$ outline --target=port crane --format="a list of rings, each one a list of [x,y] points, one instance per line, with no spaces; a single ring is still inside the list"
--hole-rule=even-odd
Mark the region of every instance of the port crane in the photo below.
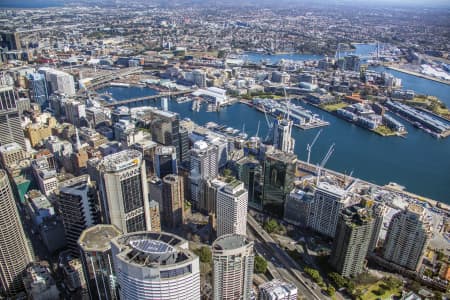
[[[325,165],[328,161],[332,154],[333,154],[334,150],[335,143],[333,143],[328,150],[328,151],[321,162],[320,165],[317,166],[317,174],[316,185],[318,185],[321,173],[321,171]]]
[[[307,145],[306,149],[308,153],[307,158],[307,162],[309,165],[310,161],[310,157],[312,148],[316,142],[318,138],[322,131],[322,129],[320,129],[313,140],[311,144],[307,144]]]

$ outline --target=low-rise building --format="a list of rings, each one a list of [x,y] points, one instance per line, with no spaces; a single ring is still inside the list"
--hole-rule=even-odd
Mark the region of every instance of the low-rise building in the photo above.
[[[259,288],[259,300],[297,300],[298,290],[294,284],[286,282],[281,281],[277,279],[272,280],[263,284],[259,285],[258,290]]]
[[[36,300],[56,300],[60,299],[59,295],[59,291],[57,287],[56,283],[54,279],[51,275],[50,270],[48,264],[40,263],[34,263],[27,267],[23,280],[27,295],[28,295],[29,299]]]

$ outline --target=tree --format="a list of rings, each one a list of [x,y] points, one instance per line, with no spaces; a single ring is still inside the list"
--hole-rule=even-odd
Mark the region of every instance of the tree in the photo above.
[[[262,256],[258,255],[255,258],[254,265],[254,269],[255,273],[260,273],[264,274],[267,270],[267,262]]]
[[[321,277],[319,272],[318,271],[318,270],[307,267],[304,270],[314,281],[320,285],[323,281],[322,277]]]
[[[206,263],[211,263],[212,259],[212,254],[210,248],[206,246],[202,246],[199,251],[198,255],[201,262]]]
[[[330,297],[334,296],[336,292],[335,288],[331,285],[328,285],[326,292],[327,292]]]
[[[230,177],[232,175],[232,171],[229,169],[224,169],[223,173],[224,177]]]
[[[433,271],[430,269],[428,268],[424,270],[423,275],[424,275],[431,278],[433,275]]]
[[[269,234],[275,232],[278,228],[278,224],[275,219],[270,219],[269,221],[264,224],[264,228]]]
[[[387,288],[391,290],[400,287],[402,284],[402,282],[398,279],[391,276],[388,277],[383,279],[384,283],[386,284]]]
[[[330,279],[338,289],[339,289],[346,286],[347,285],[347,281],[344,277],[339,274],[335,272],[332,272],[328,274],[328,276]]]

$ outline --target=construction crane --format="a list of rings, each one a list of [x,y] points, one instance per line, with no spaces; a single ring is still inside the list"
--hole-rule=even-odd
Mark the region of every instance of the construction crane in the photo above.
[[[317,170],[317,174],[316,185],[318,185],[320,179],[321,171],[331,156],[333,154],[334,150],[335,143],[333,143],[328,150],[328,151],[321,162],[319,166],[318,164]]]
[[[309,165],[310,161],[310,157],[312,148],[316,142],[318,138],[322,131],[322,129],[320,129],[313,140],[311,144],[307,144],[307,145],[306,149],[308,153],[307,158],[307,162]]]
[[[268,117],[267,114],[266,108],[264,106],[264,113],[266,121],[268,126],[268,130],[267,134],[265,138],[265,141],[267,141],[269,137],[272,133],[272,131],[274,124],[270,122]]]

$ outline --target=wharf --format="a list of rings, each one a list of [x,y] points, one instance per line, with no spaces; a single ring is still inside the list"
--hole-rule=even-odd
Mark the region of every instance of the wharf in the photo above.
[[[424,202],[428,203],[431,207],[435,207],[443,210],[447,213],[450,213],[450,205],[445,204],[445,203],[412,193],[399,188],[398,189],[398,185],[392,183],[382,186],[357,178],[351,177],[345,174],[332,170],[326,168],[322,168],[321,171],[331,174],[336,177],[343,181],[345,180],[349,181],[353,180],[357,180],[362,183],[371,186],[375,188],[382,188],[408,197],[420,202]],[[317,176],[317,166],[298,159],[297,162],[297,172],[306,172]]]
[[[405,138],[405,135],[407,135],[407,132],[395,132],[391,134],[384,134],[380,132],[375,129],[373,130],[363,126],[357,122],[349,120],[341,116],[334,111],[330,111],[325,109],[318,105],[310,102],[306,102],[307,104],[317,108],[328,113],[333,115],[340,119],[360,127],[369,131],[377,134],[384,137],[396,136]]]
[[[388,69],[389,69],[400,72],[410,75],[423,78],[429,80],[435,81],[440,83],[450,85],[450,81],[441,79],[431,76],[423,74],[409,70],[404,69],[399,66],[393,66],[388,64],[384,64],[382,65]]]
[[[301,124],[294,122],[294,126],[304,130],[312,129],[326,126],[330,125],[330,123],[326,121],[320,119],[314,118],[312,118],[311,121],[306,122],[302,124]],[[249,101],[240,99],[239,102],[247,105],[263,113],[267,113],[276,118],[278,116],[276,113],[267,111],[263,108],[257,105],[255,105]],[[301,107],[295,105],[291,111],[292,113],[291,117],[295,115],[296,109],[301,109]]]

